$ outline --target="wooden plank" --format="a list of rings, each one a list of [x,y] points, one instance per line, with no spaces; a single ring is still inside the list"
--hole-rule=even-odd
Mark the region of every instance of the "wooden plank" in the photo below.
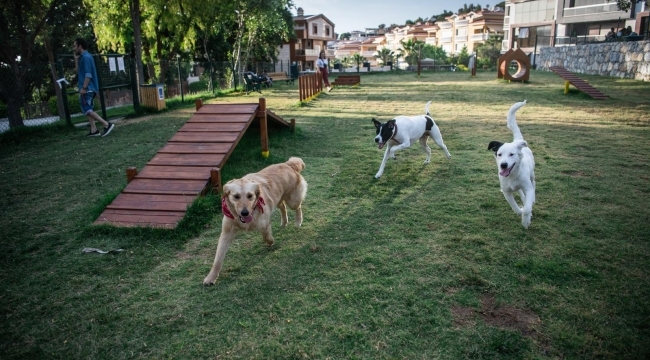
[[[161,153],[155,155],[153,159],[148,162],[147,165],[152,165],[173,166],[177,165],[182,166],[203,166],[222,167],[221,164],[225,156],[224,154],[159,154]]]
[[[229,115],[217,114],[196,114],[190,118],[187,122],[188,123],[202,122],[215,123],[225,122],[230,123],[241,122],[245,123],[250,121],[254,117],[255,113],[247,113],[245,114],[233,114]]]
[[[227,123],[187,123],[178,130],[180,132],[199,132],[214,131],[218,132],[241,131],[246,127],[246,123]]]
[[[185,153],[192,154],[223,154],[227,153],[234,144],[230,143],[212,143],[208,144],[200,143],[169,143],[162,148],[158,153],[168,153],[181,154]]]
[[[204,105],[195,113],[200,114],[244,114],[253,113],[257,111],[258,103],[252,104],[218,104],[220,105],[210,104]]]
[[[177,223],[139,223],[117,222],[101,222],[98,220],[93,223],[97,225],[104,224],[110,224],[117,227],[146,227],[155,228],[174,229],[177,225]]]
[[[210,170],[214,167],[201,167],[199,166],[195,167],[183,166],[160,166],[148,165],[143,168],[134,179],[152,179],[179,180],[183,179],[188,180],[201,180],[207,181],[210,177]]]
[[[135,179],[121,192],[124,193],[157,194],[167,194],[188,195],[200,193],[207,186],[207,181],[203,180],[196,180],[176,179],[172,180],[162,179]]]
[[[185,211],[187,207],[199,196],[197,194],[193,196],[173,195],[161,195],[139,194],[127,194],[121,193],[111,204],[107,206],[107,209],[147,210],[166,211]]]
[[[229,142],[231,143],[235,142],[238,138],[239,132],[206,132],[200,133],[182,132],[178,132],[171,138],[169,142],[191,142],[198,143],[196,142],[207,143]]]
[[[134,225],[147,226],[151,224],[176,224],[184,217],[185,213],[181,213],[180,215],[176,215],[176,213],[169,213],[169,215],[136,215],[126,214],[104,213],[96,220],[96,223],[113,223],[118,222],[132,224]]]
[[[142,210],[116,209],[106,209],[102,214],[112,214],[133,215],[162,216],[176,215],[179,216],[184,216],[185,211],[164,211]]]

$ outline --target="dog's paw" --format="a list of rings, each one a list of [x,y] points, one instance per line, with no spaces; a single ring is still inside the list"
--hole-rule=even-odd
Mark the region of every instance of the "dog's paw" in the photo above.
[[[216,278],[213,279],[209,276],[207,276],[203,281],[203,285],[206,286],[211,286],[215,284],[216,280]]]
[[[379,179],[381,176],[381,174],[377,174],[373,177],[376,179]]]
[[[528,229],[531,223],[532,218],[532,214],[522,214],[522,224],[525,229]]]
[[[425,164],[425,165],[430,163],[430,160],[428,159],[424,161],[423,164]]]

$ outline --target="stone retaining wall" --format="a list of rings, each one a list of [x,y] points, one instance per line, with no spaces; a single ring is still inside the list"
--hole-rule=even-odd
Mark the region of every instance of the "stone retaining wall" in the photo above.
[[[646,81],[650,81],[650,41],[633,41],[629,42],[616,42],[557,47],[547,47],[541,48],[536,63],[538,69],[549,71],[550,66],[562,66],[571,72],[598,75],[602,75],[623,78],[628,78]]]

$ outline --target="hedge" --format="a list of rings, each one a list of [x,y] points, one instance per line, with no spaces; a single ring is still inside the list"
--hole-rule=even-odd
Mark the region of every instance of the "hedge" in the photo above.
[[[76,114],[81,113],[81,106],[79,100],[79,96],[76,94],[69,94],[67,98],[70,114]],[[48,105],[50,110],[53,115],[58,115],[57,97],[53,95],[48,101]],[[101,107],[98,95],[94,101],[94,110],[98,111]]]
[[[199,81],[197,81],[189,84],[189,92],[192,93],[196,93],[206,91],[208,90],[208,82],[203,80]]]

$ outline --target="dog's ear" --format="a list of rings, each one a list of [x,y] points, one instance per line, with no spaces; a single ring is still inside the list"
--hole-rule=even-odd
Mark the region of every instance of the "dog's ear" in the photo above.
[[[254,185],[255,183],[254,191],[256,198],[260,198],[261,194],[261,186],[257,183],[255,181]]]
[[[388,128],[392,130],[393,128],[394,130],[395,126],[396,120],[394,119],[387,121]]]
[[[229,182],[224,185],[223,188],[223,196],[228,197],[229,197],[230,194],[232,190],[232,184],[230,180]]]
[[[381,123],[374,118],[372,118],[372,121],[374,125],[378,130],[381,125]]]
[[[492,150],[496,154],[500,147],[504,144],[503,142],[495,141],[491,141],[488,146],[488,150]]]
[[[520,152],[524,147],[528,147],[528,145],[526,141],[524,140],[520,140],[517,144],[517,148]]]

